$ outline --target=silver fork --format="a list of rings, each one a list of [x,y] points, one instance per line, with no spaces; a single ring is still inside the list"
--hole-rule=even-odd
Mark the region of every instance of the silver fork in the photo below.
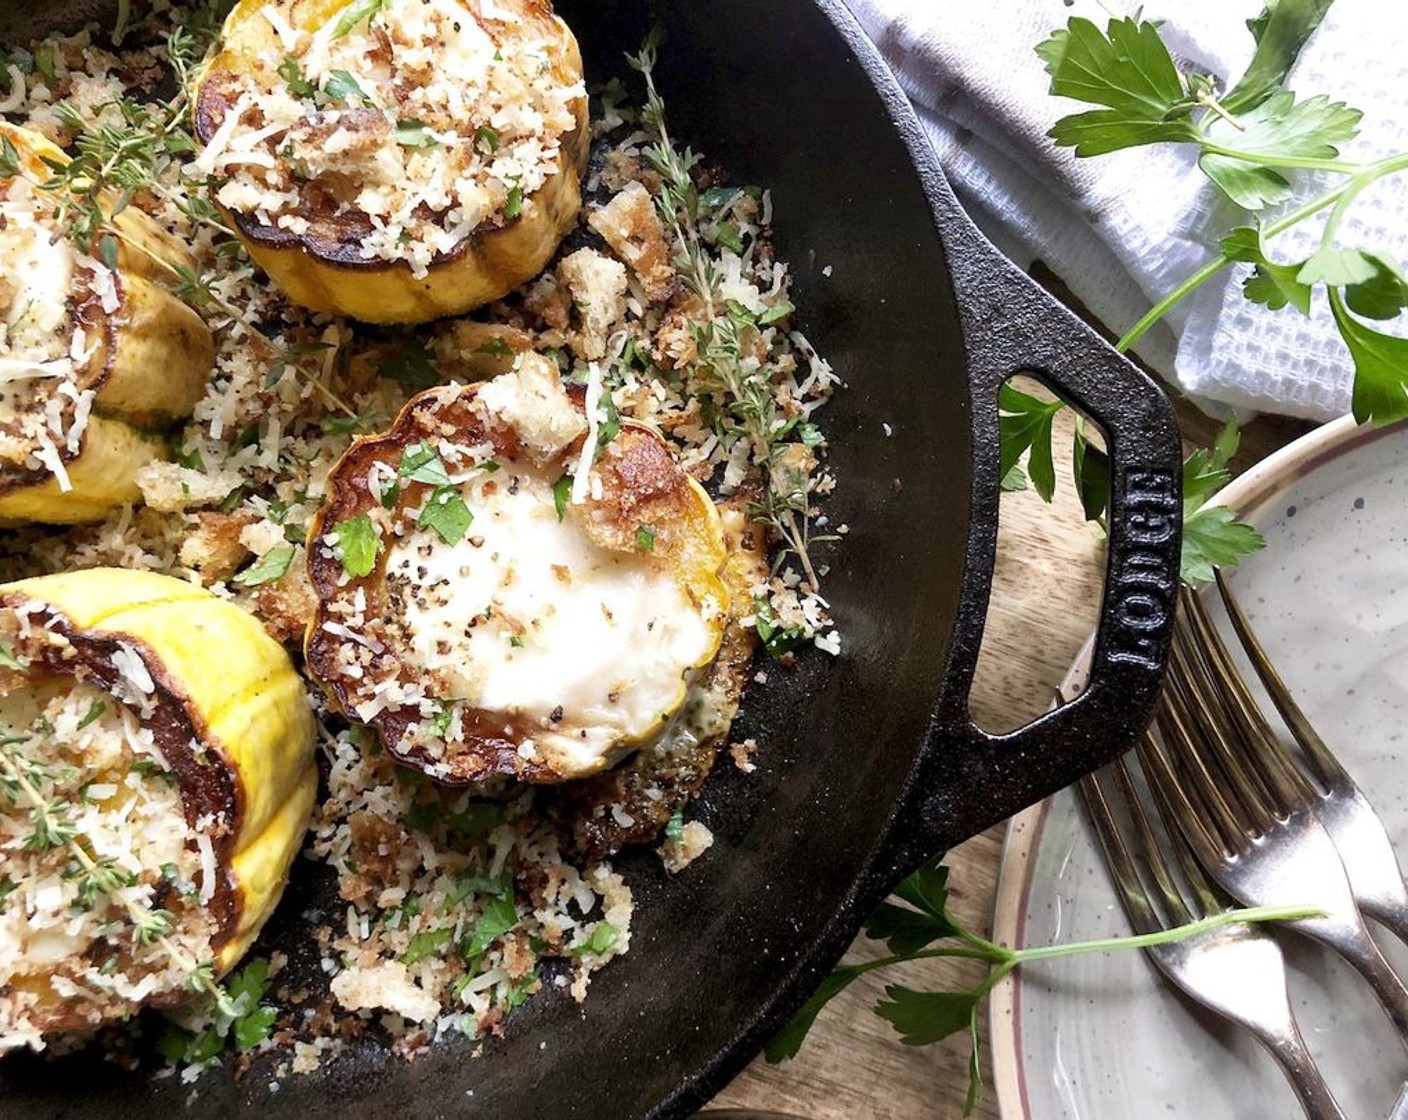
[[[1282,952],[1267,930],[1241,922],[1144,950],[1163,975],[1190,998],[1249,1031],[1264,1046],[1284,1072],[1309,1120],[1343,1120],[1344,1116],[1307,1049],[1291,1009]],[[1080,782],[1087,812],[1131,927],[1141,935],[1188,923],[1230,909],[1230,902],[1202,873],[1182,840],[1170,829],[1170,844],[1159,843],[1122,759],[1107,768],[1105,783],[1091,775]],[[1128,826],[1121,828],[1104,790],[1106,784],[1112,785]],[[1177,875],[1164,853],[1167,848],[1177,865]]]
[[[1275,735],[1266,740],[1261,757],[1264,765],[1281,770],[1323,822],[1339,851],[1359,909],[1408,944],[1408,890],[1388,833],[1366,797],[1309,722],[1276,671],[1219,570],[1215,578],[1227,615],[1251,664],[1302,753],[1293,757]],[[1195,598],[1189,621],[1211,651],[1232,672],[1236,672],[1200,599]]]
[[[1360,918],[1344,867],[1327,829],[1279,769],[1263,767],[1259,761],[1265,741],[1275,737],[1240,676],[1215,671],[1188,620],[1193,612],[1186,591],[1170,659],[1170,671],[1157,721],[1162,746],[1151,737],[1140,748],[1145,771],[1170,810],[1168,814],[1209,876],[1238,900],[1252,906],[1302,905],[1321,911],[1323,917],[1294,920],[1283,924],[1323,942],[1344,957],[1369,983],[1404,1042],[1408,1045],[1408,991],[1377,948]]]

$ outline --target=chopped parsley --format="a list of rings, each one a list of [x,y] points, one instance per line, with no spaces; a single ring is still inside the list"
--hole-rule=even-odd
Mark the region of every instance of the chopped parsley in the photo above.
[[[427,443],[423,441],[407,448],[404,452],[397,472],[400,477],[411,481],[424,483],[439,487],[450,485],[450,480],[445,467],[437,452]]]
[[[462,539],[472,523],[473,516],[457,489],[452,486],[439,486],[431,495],[417,519],[417,527],[433,529],[446,544],[455,545]]]
[[[378,368],[379,376],[402,383],[414,389],[423,389],[439,384],[443,378],[432,363],[430,352],[421,340],[410,340],[381,363]]]
[[[369,20],[385,8],[387,0],[352,0],[341,11],[334,26],[331,38],[335,40],[344,37],[354,30],[357,25],[365,20]]]
[[[425,148],[437,146],[441,143],[429,131],[424,122],[414,119],[398,122],[395,129],[396,142],[402,147],[415,148]]]
[[[765,599],[759,599],[755,606],[755,627],[767,653],[774,658],[780,658],[794,649],[806,636],[800,628],[783,626],[776,617],[769,602]]]
[[[246,587],[253,587],[278,580],[286,573],[295,553],[294,546],[287,544],[280,544],[271,548],[253,564],[232,578],[234,583]]]
[[[365,105],[371,105],[370,100],[351,73],[345,70],[332,70],[323,85],[323,92],[330,99],[337,102],[350,103],[354,98]]]
[[[500,134],[490,126],[485,125],[478,128],[475,134],[473,146],[475,152],[481,155],[491,155],[497,151],[501,143]]]
[[[553,484],[553,498],[557,519],[559,523],[564,521],[572,486],[572,479],[565,474]]]
[[[648,524],[637,527],[635,534],[635,542],[638,549],[649,552],[653,551],[656,537],[656,529]]]
[[[587,941],[575,947],[572,951],[574,956],[592,955],[597,956],[605,955],[620,939],[620,935],[616,928],[608,922],[602,920],[594,928]]]
[[[311,98],[317,93],[316,88],[304,75],[297,60],[291,56],[287,56],[279,66],[277,70],[278,75],[284,80],[291,93],[300,98]]]
[[[454,710],[452,706],[447,704],[442,706],[441,710],[437,713],[431,722],[432,733],[437,737],[442,739],[446,738],[453,720]]]
[[[517,218],[522,214],[524,199],[522,188],[518,185],[514,185],[508,193],[504,206],[503,214],[506,219],[512,220]]]
[[[476,962],[490,945],[513,929],[518,920],[516,908],[511,898],[496,898],[487,904],[473,932],[461,941],[458,948],[461,956],[466,962]]]
[[[15,656],[13,652],[4,645],[0,645],[0,667],[8,668],[14,670],[23,671],[28,668],[28,663]]]
[[[401,957],[401,962],[409,967],[428,957],[435,955],[438,949],[453,937],[453,929],[441,928],[421,932],[412,936],[405,952]]]
[[[769,307],[758,316],[757,323],[762,326],[773,324],[795,313],[795,306],[789,301],[784,300]]]
[[[366,513],[343,520],[334,527],[337,541],[334,551],[348,576],[354,578],[364,577],[371,573],[382,545],[380,535]]]

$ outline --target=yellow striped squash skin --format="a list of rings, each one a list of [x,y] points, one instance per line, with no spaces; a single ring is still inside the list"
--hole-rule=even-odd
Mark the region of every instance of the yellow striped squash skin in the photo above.
[[[179,706],[209,760],[222,768],[234,830],[216,850],[222,864],[225,898],[218,889],[214,907],[221,925],[216,937],[216,974],[224,974],[242,957],[277,904],[309,823],[318,781],[314,759],[315,726],[306,691],[285,650],[246,611],[194,585],[160,574],[122,569],[98,568],[44,576],[0,585],[0,602],[39,601],[64,618],[75,646],[98,649],[117,640],[139,652],[162,698]],[[182,772],[173,762],[190,818],[195,800]]]

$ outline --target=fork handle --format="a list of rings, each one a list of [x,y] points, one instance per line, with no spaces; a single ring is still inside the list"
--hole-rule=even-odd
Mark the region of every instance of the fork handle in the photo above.
[[[1345,1115],[1332,1094],[1293,1020],[1289,1032],[1270,1035],[1260,1035],[1260,1039],[1282,1070],[1294,1091],[1308,1120],[1346,1120]]]
[[[1360,911],[1367,917],[1371,918],[1400,941],[1408,945],[1408,906],[1396,901],[1390,902],[1377,899],[1369,900],[1360,900]]]
[[[1369,984],[1399,1034],[1401,1042],[1408,1046],[1408,989],[1386,960],[1360,921],[1351,923],[1328,919],[1308,919],[1289,924],[1294,928],[1326,943],[1348,961]]]

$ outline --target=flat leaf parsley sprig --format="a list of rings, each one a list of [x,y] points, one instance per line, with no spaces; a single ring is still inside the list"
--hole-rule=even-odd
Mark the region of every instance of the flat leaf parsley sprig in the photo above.
[[[898,984],[889,984],[874,1011],[891,1023],[906,1045],[925,1046],[964,1032],[970,1037],[969,1079],[964,1116],[972,1111],[981,1089],[978,1019],[983,1000],[999,982],[1023,965],[1077,954],[1141,948],[1171,943],[1241,922],[1289,921],[1315,915],[1318,911],[1302,907],[1269,907],[1237,909],[1157,933],[1016,950],[989,941],[964,927],[948,910],[948,869],[941,865],[921,868],[895,888],[895,901],[883,903],[864,926],[869,939],[885,942],[890,954],[874,960],[836,967],[801,1010],[766,1047],[767,1061],[776,1063],[796,1056],[822,1009],[861,976],[909,961],[942,958],[969,959],[986,963],[986,975],[971,989],[926,992]]]
[[[1199,167],[1230,200],[1253,215],[1252,223],[1235,226],[1222,240],[1216,256],[1167,295],[1120,340],[1119,349],[1127,349],[1176,304],[1235,261],[1253,265],[1242,291],[1248,299],[1275,311],[1289,306],[1309,316],[1314,290],[1322,290],[1354,366],[1353,412],[1359,421],[1388,422],[1408,415],[1408,340],[1377,330],[1364,320],[1395,320],[1408,306],[1408,281],[1391,255],[1381,249],[1342,247],[1335,238],[1355,198],[1378,180],[1408,168],[1408,152],[1390,154],[1368,164],[1341,160],[1338,146],[1357,136],[1362,112],[1322,95],[1301,98],[1281,86],[1301,47],[1326,14],[1331,0],[1273,0],[1249,26],[1257,46],[1246,74],[1223,94],[1213,76],[1181,72],[1155,26],[1136,17],[1112,20],[1103,34],[1090,20],[1075,18],[1036,48],[1051,78],[1051,93],[1102,106],[1058,120],[1049,135],[1082,157],[1164,142],[1196,146]],[[1303,260],[1284,262],[1269,257],[1267,242],[1322,211],[1327,211],[1318,248]],[[1262,222],[1260,214],[1292,197],[1292,171],[1316,171],[1341,177],[1339,182],[1275,220]]]
[[[1408,340],[1371,324],[1400,318],[1408,307],[1408,281],[1394,256],[1382,248],[1343,245],[1336,239],[1355,200],[1378,180],[1408,169],[1408,152],[1392,153],[1367,164],[1341,159],[1340,146],[1357,136],[1362,112],[1323,95],[1300,97],[1283,86],[1303,44],[1322,21],[1332,0],[1270,0],[1249,26],[1256,47],[1246,73],[1225,91],[1214,76],[1180,70],[1156,25],[1137,16],[1110,20],[1104,32],[1088,19],[1074,18],[1035,49],[1051,78],[1051,93],[1098,107],[1059,119],[1048,135],[1081,158],[1160,143],[1194,146],[1200,170],[1247,216],[1221,238],[1216,254],[1151,308],[1115,345],[1125,352],[1176,305],[1233,264],[1251,265],[1242,288],[1245,298],[1272,311],[1292,310],[1308,317],[1320,291],[1354,367],[1353,413],[1360,422],[1384,423],[1408,416]],[[1032,486],[1049,501],[1055,483],[1049,460],[1051,417],[1063,407],[1012,391],[1004,394],[1002,432],[1007,487],[1022,488],[1027,478],[1014,468],[1025,453]],[[1210,460],[1189,461],[1184,476],[1195,476],[1191,550],[1185,546],[1185,578],[1195,582],[1208,577],[1206,560],[1229,565],[1260,545],[1254,533],[1209,501],[1214,489],[1206,485]],[[1074,476],[1089,517],[1102,516],[1108,479],[1084,474],[1105,469],[1103,455],[1083,456],[1083,434],[1078,430]],[[1277,236],[1323,213],[1318,247],[1302,260],[1281,260],[1270,255]],[[1297,171],[1338,177],[1318,194],[1273,218],[1268,211],[1290,199]]]

